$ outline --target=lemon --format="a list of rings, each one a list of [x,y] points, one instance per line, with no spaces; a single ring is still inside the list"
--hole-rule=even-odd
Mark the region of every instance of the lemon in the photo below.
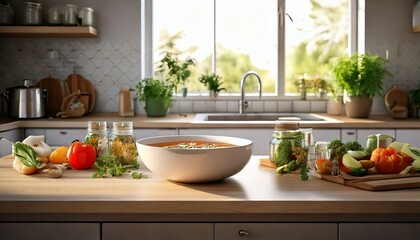
[[[66,163],[67,161],[67,152],[69,148],[66,146],[60,146],[52,152],[49,158],[50,163],[57,164]]]

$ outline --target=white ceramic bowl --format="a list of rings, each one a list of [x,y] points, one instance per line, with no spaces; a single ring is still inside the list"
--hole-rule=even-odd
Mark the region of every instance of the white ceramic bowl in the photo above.
[[[252,141],[245,139],[232,137],[220,136],[190,135],[177,135],[175,136],[161,136],[141,139],[137,141],[137,146],[139,153],[141,159],[149,170],[172,181],[188,183],[208,182],[217,181],[227,178],[241,171],[248,162],[252,154]],[[195,141],[220,142],[236,145],[229,147],[206,149],[174,149],[162,147],[150,146],[152,144],[167,142],[186,141]]]

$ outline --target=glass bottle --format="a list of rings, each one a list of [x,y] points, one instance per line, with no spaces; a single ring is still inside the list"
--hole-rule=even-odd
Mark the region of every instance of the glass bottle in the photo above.
[[[122,121],[120,122],[114,122],[112,131],[111,150],[111,154],[117,157],[117,158],[123,165],[127,165],[136,164],[137,160],[138,153],[136,143],[136,139],[133,132],[133,122],[129,121]]]
[[[100,156],[109,154],[109,138],[107,128],[107,122],[105,121],[89,121],[88,124],[88,131],[87,135],[85,139],[85,142],[90,144],[94,146],[97,150],[97,155]]]
[[[270,152],[269,156],[270,160],[278,165],[280,164],[287,163],[293,160],[293,147],[300,147],[305,148],[305,131],[299,128],[298,122],[292,121],[276,121],[272,139],[270,142]]]

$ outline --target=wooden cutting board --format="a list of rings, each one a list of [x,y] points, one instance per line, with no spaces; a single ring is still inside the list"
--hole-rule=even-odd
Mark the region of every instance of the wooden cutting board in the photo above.
[[[78,92],[80,90],[81,93],[89,93],[88,101],[88,103],[84,105],[88,105],[86,108],[87,112],[92,112],[94,108],[96,101],[96,92],[94,87],[92,83],[81,75],[77,74],[70,74],[65,81],[69,90],[70,90],[70,93]]]
[[[385,102],[385,106],[387,107],[388,111],[392,112],[392,110],[395,106],[399,106],[403,107],[408,108],[409,98],[408,94],[404,91],[400,89],[399,88],[397,84],[394,84],[387,92],[384,98]]]
[[[420,173],[410,174],[378,174],[368,175],[361,177],[357,177],[349,175],[345,173],[340,176],[334,176],[330,174],[320,174],[315,171],[314,176],[323,180],[345,185],[366,190],[373,191],[379,191],[392,190],[412,188],[420,188]]]
[[[45,105],[45,109],[46,115],[50,116],[54,116],[58,113],[57,112],[61,111],[61,107],[63,99],[63,89],[61,81],[57,79],[49,77],[47,78],[41,79],[37,84],[36,86],[42,88],[47,89],[48,98],[46,103]]]

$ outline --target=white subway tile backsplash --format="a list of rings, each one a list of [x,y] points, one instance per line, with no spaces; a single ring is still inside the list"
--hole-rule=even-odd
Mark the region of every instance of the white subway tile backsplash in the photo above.
[[[216,100],[215,103],[215,112],[222,113],[224,113],[228,112],[228,102],[223,100]]]
[[[180,104],[180,107],[179,112],[182,113],[193,113],[193,101],[180,101],[179,106]]]
[[[292,101],[282,100],[278,101],[277,102],[277,112],[282,113],[289,113],[293,112],[293,110]]]
[[[315,113],[321,113],[326,112],[327,108],[327,101],[320,100],[318,101],[314,100],[316,101],[311,101],[310,112]]]
[[[237,100],[230,100],[232,101],[228,101],[227,107],[227,111],[230,113],[234,113],[232,112],[236,113],[239,112],[239,101]]]
[[[277,101],[264,101],[264,112],[275,113],[278,111],[277,107],[278,107],[277,105]]]
[[[310,101],[304,101],[296,100],[294,101],[293,102],[293,112],[298,113],[310,112],[311,108],[310,107]]]

